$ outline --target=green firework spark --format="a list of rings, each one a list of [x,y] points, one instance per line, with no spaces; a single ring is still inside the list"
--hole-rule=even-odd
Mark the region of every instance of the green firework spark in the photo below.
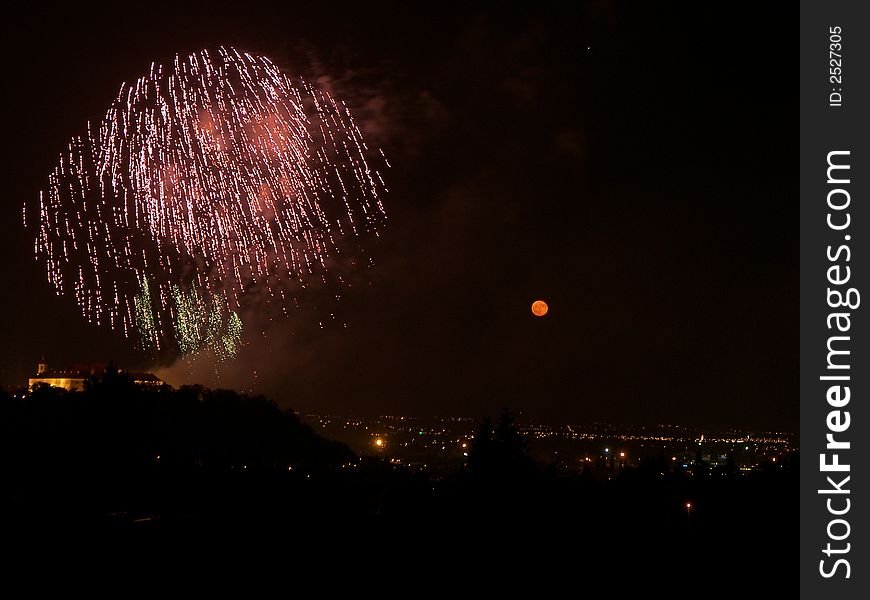
[[[160,348],[160,341],[155,319],[149,284],[147,277],[143,277],[141,281],[141,292],[134,297],[135,321],[140,338],[141,347],[147,350]]]
[[[223,295],[215,294],[207,300],[194,288],[186,292],[176,284],[173,288],[173,300],[177,314],[175,323],[176,335],[181,352],[186,355],[194,355],[209,350],[220,360],[228,360],[237,354],[241,345],[242,322],[238,314],[230,309]]]

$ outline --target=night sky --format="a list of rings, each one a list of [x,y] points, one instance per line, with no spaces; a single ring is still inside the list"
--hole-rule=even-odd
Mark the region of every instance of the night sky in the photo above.
[[[205,7],[161,9],[158,4],[74,10],[34,9],[7,22],[5,56],[4,183],[1,244],[3,259],[0,376],[5,387],[25,382],[41,355],[53,366],[113,359],[123,367],[155,370],[175,384],[195,381],[261,393],[302,412],[480,416],[506,405],[532,419],[645,423],[796,430],[798,419],[798,114],[796,10],[784,15],[760,4],[703,8],[655,3],[630,8],[611,2],[566,2],[557,7],[485,8],[457,5],[283,3],[283,8],[217,1]],[[268,56],[284,71],[328,88],[351,107],[371,145],[382,147],[392,166],[383,173],[391,192],[384,198],[389,220],[379,239],[364,241],[373,266],[356,275],[340,303],[331,302],[334,290],[315,290],[282,322],[263,323],[254,310],[242,314],[248,343],[234,363],[220,366],[152,361],[119,334],[87,325],[71,298],[57,298],[32,255],[32,233],[21,226],[22,202],[33,202],[70,136],[101,117],[121,84],[146,72],[151,62],[223,44]],[[534,318],[529,305],[539,297],[550,303],[547,317]]]

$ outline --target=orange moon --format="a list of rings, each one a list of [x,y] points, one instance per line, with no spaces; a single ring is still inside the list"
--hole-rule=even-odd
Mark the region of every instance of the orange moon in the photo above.
[[[531,311],[535,316],[542,317],[547,314],[549,309],[547,303],[542,300],[537,300],[531,304]]]

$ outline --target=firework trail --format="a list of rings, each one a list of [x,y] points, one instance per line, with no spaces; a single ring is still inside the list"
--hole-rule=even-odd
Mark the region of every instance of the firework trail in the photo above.
[[[240,344],[241,322],[237,312],[246,290],[259,285],[280,302],[286,301],[290,282],[304,286],[306,279],[322,276],[345,240],[364,233],[376,233],[386,219],[381,197],[386,188],[372,161],[387,164],[382,155],[370,152],[346,105],[301,80],[286,77],[269,59],[222,47],[212,56],[206,50],[175,61],[170,67],[152,64],[149,73],[130,85],[124,84],[97,128],[88,123],[86,135],[74,137],[54,168],[35,208],[25,207],[25,225],[35,230],[34,250],[57,294],[70,294],[91,323],[110,326],[151,349],[175,348],[188,355],[209,347],[222,357],[234,356]]]

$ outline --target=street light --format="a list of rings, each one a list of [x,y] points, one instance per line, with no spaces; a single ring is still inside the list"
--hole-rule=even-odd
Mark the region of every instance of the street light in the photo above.
[[[687,511],[687,518],[689,518],[691,513],[692,506],[693,506],[691,502],[686,502],[685,505],[685,507]]]

